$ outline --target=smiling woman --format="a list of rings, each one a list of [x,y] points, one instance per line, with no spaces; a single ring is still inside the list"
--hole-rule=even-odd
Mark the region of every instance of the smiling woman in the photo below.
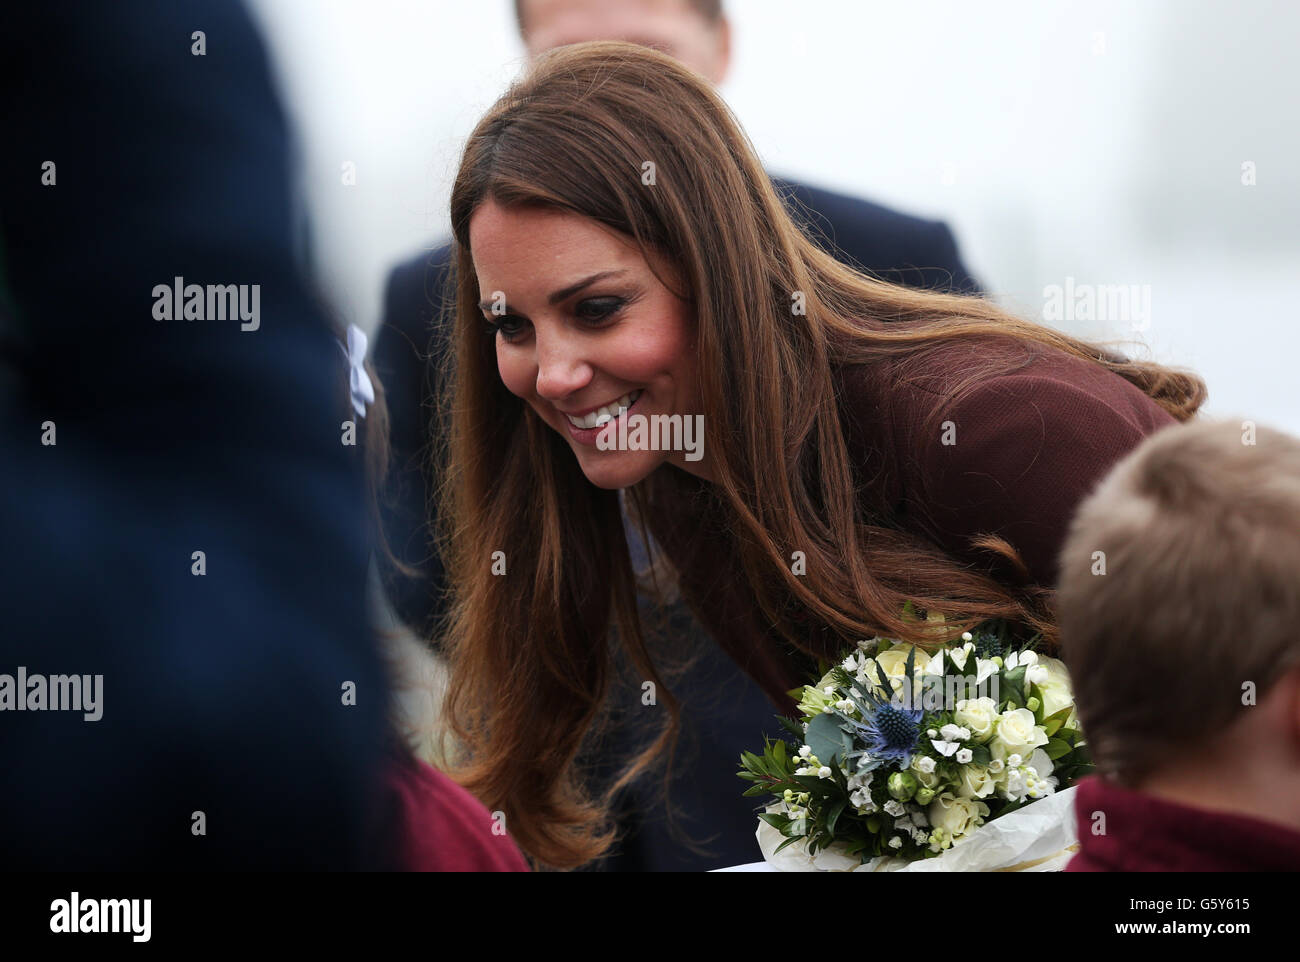
[[[451,664],[445,718],[465,748],[453,775],[492,809],[503,811],[520,848],[545,866],[579,866],[609,848],[608,800],[674,742],[678,714],[643,640],[619,491],[676,576],[677,587],[718,643],[783,707],[810,660],[875,633],[931,646],[937,639],[902,616],[903,602],[944,612],[955,632],[1000,617],[1056,638],[1050,602],[1057,553],[1073,509],[1094,482],[1148,433],[1193,416],[1206,391],[1196,376],[1127,358],[1008,314],[987,301],[899,288],[841,266],[797,229],[729,111],[708,83],[664,54],[621,42],[576,44],[549,53],[488,112],[469,138],[451,195],[457,293],[442,388],[440,548],[453,588],[444,637]],[[582,784],[576,761],[599,724],[611,675],[611,636],[657,692],[662,734],[597,802]],[[631,416],[702,418],[708,433],[707,456],[606,443]]]
[[[578,214],[552,208],[506,207],[490,199],[476,209],[469,222],[470,247],[488,332],[494,335],[497,365],[504,387],[524,401],[569,444],[587,480],[604,489],[624,488],[643,480],[665,460],[707,478],[702,462],[686,460],[686,452],[607,446],[602,441],[618,434],[619,421],[631,410],[643,416],[698,414],[696,324],[690,301],[664,284],[636,245],[613,230]],[[661,261],[658,272],[669,273]]]

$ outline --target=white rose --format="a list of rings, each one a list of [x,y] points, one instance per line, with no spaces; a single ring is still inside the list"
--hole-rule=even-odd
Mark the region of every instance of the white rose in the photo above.
[[[949,792],[944,792],[935,798],[928,808],[928,816],[932,826],[937,829],[943,829],[954,840],[967,834],[979,825],[989,813],[989,807],[984,803],[973,799],[958,797]]]
[[[910,645],[902,645],[877,654],[874,660],[887,678],[904,677],[907,657],[914,647]],[[917,650],[916,661],[922,664],[927,663],[929,656],[923,651]]]
[[[957,703],[954,719],[956,723],[968,729],[977,743],[985,743],[993,736],[995,723],[997,716],[997,706],[993,699],[988,697],[962,700]]]
[[[890,697],[895,693],[902,693],[903,679],[906,675],[906,663],[909,655],[915,649],[914,667],[915,671],[912,698],[913,703],[918,705],[924,688],[921,679],[922,669],[929,665],[931,656],[923,650],[904,644],[877,654],[874,660],[891,688]],[[868,684],[878,688],[876,672],[868,667],[866,675]]]
[[[935,761],[931,757],[917,754],[913,756],[910,767],[914,774],[920,787],[931,789],[936,789],[939,785],[941,780],[939,775],[935,770]]]
[[[1033,712],[1025,708],[1003,711],[998,717],[995,733],[990,746],[994,757],[1005,757],[1013,753],[1028,757],[1034,749],[1047,743],[1048,737],[1041,727],[1037,725]]]
[[[1045,718],[1063,709],[1074,705],[1072,688],[1067,668],[1059,659],[1043,656],[1038,663],[1048,671],[1046,679],[1037,683],[1043,702],[1043,714]],[[1075,712],[1071,712],[1068,724],[1072,726],[1076,724]]]
[[[997,785],[997,780],[987,767],[977,765],[967,765],[961,770],[958,791],[962,797],[982,799],[993,793]]]

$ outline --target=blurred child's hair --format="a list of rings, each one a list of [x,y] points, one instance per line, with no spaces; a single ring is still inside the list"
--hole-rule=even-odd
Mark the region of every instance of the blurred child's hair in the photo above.
[[[1198,421],[1160,429],[1119,462],[1078,509],[1062,551],[1057,600],[1061,648],[1072,675],[1079,716],[1099,774],[1118,783],[1134,787],[1161,766],[1202,745],[1232,721],[1300,658],[1300,439],[1249,421]]]

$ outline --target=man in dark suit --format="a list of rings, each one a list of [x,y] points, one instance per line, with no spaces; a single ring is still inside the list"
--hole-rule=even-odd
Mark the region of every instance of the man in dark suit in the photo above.
[[[390,410],[393,465],[382,513],[386,536],[395,557],[418,571],[417,578],[386,571],[389,596],[399,616],[420,633],[427,633],[437,616],[446,575],[429,542],[429,433],[434,392],[432,363],[445,349],[445,335],[434,321],[444,299],[453,299],[449,245],[416,256],[392,270],[386,289],[383,319],[376,344],[373,364],[386,387]],[[701,659],[674,691],[683,701],[683,748],[689,753],[691,778],[678,781],[671,800],[693,838],[715,835],[711,856],[694,854],[667,833],[664,820],[642,788],[634,788],[623,801],[622,827],[628,831],[621,853],[606,860],[604,867],[618,870],[703,869],[756,860],[753,806],[740,795],[746,785],[735,777],[740,751],[761,745],[763,730],[774,732],[774,708],[757,686],[713,645],[701,643]],[[823,248],[848,264],[895,283],[974,294],[979,287],[961,262],[952,233],[943,223],[916,218],[867,201],[773,177],[792,215]],[[564,44],[601,39],[621,39],[656,47],[679,59],[716,84],[724,78],[730,58],[730,29],[719,0],[516,0],[516,12],[521,35],[530,56]],[[630,752],[640,733],[626,730],[605,756]],[[702,631],[683,610],[672,614],[678,628],[704,639]]]

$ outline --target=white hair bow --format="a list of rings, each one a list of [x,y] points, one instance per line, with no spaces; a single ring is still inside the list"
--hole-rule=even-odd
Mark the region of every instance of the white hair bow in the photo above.
[[[347,341],[346,346],[340,341],[340,347],[344,352],[349,368],[349,385],[353,408],[360,417],[366,417],[366,405],[375,403],[374,386],[364,367],[368,344],[367,338],[364,332],[354,324],[349,324],[347,330]]]

